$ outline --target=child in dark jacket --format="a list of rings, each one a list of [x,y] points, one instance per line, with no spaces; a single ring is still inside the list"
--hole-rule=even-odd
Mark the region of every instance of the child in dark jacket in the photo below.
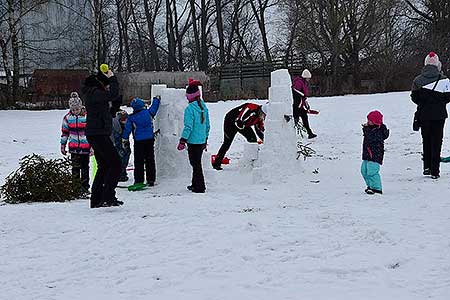
[[[382,187],[380,173],[379,175],[380,167],[383,163],[384,153],[384,140],[389,137],[389,131],[383,123],[383,115],[378,111],[372,111],[367,115],[368,122],[362,125],[364,137],[363,144],[363,153],[362,157],[363,161],[361,167],[361,173],[366,183],[367,187],[365,191],[368,194],[376,194],[374,193],[382,194]]]
[[[128,141],[130,133],[133,133],[134,143],[134,187],[141,187],[145,186],[144,181],[144,165],[148,185],[153,187],[156,177],[156,173],[154,151],[154,142],[153,119],[156,115],[160,104],[160,97],[156,96],[153,100],[151,106],[147,109],[143,100],[138,98],[132,99],[131,106],[133,109],[133,113],[129,116],[122,134],[124,148],[129,147],[129,141]]]
[[[112,136],[114,145],[121,159],[121,172],[119,180],[120,182],[124,182],[128,181],[127,170],[126,170],[128,165],[131,152],[130,147],[123,147],[122,138],[123,133],[126,123],[128,119],[128,113],[124,110],[119,110],[116,115],[113,119],[112,124]]]
[[[89,188],[89,157],[91,150],[91,148],[88,142],[85,134],[86,124],[86,111],[82,104],[81,100],[76,92],[72,92],[69,102],[69,112],[63,117],[61,131],[62,131],[60,143],[61,145],[61,154],[67,155],[66,146],[68,143],[69,153],[71,154],[72,174],[75,180],[80,180],[83,192],[88,192]]]

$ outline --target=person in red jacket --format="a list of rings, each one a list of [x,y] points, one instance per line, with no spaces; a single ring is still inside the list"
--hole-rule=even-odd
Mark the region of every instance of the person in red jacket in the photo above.
[[[222,170],[221,164],[224,157],[231,146],[235,136],[238,132],[244,136],[249,143],[262,143],[264,139],[264,121],[266,114],[267,105],[261,105],[250,103],[245,103],[233,109],[226,114],[224,120],[224,140],[222,146],[221,146],[214,162],[212,165],[215,170]]]

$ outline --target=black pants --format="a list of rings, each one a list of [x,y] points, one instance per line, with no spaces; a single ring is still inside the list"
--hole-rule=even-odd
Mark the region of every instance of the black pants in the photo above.
[[[87,138],[89,143],[94,150],[95,156],[97,163],[97,171],[92,185],[91,202],[91,207],[97,207],[105,203],[110,203],[116,201],[115,193],[115,189],[117,186],[121,170],[121,160],[109,136],[105,135],[101,135],[97,136],[88,136]]]
[[[150,140],[135,141],[134,146],[134,177],[135,183],[144,183],[144,165],[147,182],[154,182],[156,178],[155,160],[154,153],[154,139],[148,139]]]
[[[295,124],[299,124],[298,123],[300,117],[302,119],[302,123],[308,134],[308,135],[312,135],[313,133],[310,127],[309,122],[307,111],[298,107],[295,103],[293,106],[293,115]]]
[[[80,154],[72,153],[71,156],[72,171],[72,175],[75,180],[80,180],[82,188],[86,191],[88,191],[89,187],[89,154]]]
[[[188,150],[189,160],[191,165],[193,169],[192,178],[192,191],[203,192],[206,190],[202,168],[202,156],[204,149],[204,144],[188,144]]]
[[[222,161],[230,147],[235,137],[238,132],[246,138],[249,143],[257,143],[257,137],[254,130],[250,127],[246,127],[242,130],[239,130],[235,125],[233,120],[228,120],[226,116],[224,123],[224,139],[223,143],[220,148],[216,157],[214,166],[221,166]]]
[[[421,121],[421,132],[423,144],[423,159],[424,169],[430,169],[432,175],[440,175],[440,158],[442,145],[443,135],[445,120],[434,120],[432,121]]]

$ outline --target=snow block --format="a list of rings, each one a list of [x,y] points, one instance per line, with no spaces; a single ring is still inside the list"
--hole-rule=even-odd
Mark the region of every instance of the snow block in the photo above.
[[[287,83],[290,87],[291,83],[291,77],[287,69],[281,69],[279,70],[273,71],[271,74],[271,87],[281,86],[285,86]]]
[[[252,162],[253,169],[252,172],[252,178],[254,183],[269,183],[273,181],[277,181],[281,178],[296,171],[300,166],[299,160],[296,160],[297,150],[296,146],[297,138],[293,126],[285,121],[284,115],[290,115],[292,111],[292,101],[291,79],[287,70],[278,70],[271,73],[271,86],[269,89],[269,103],[268,112],[265,122],[265,131],[264,144],[262,144],[256,160]]]
[[[161,98],[161,102],[159,110],[155,120],[155,130],[159,128],[160,132],[155,143],[155,156],[157,171],[157,177],[164,177],[173,178],[183,176],[189,178],[191,170],[187,155],[187,151],[178,151],[176,147],[179,141],[183,128],[184,110],[187,105],[184,89],[167,88],[162,85],[152,85],[152,94],[160,94]]]

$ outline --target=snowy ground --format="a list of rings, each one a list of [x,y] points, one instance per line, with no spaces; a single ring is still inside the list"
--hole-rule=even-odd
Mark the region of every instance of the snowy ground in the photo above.
[[[118,198],[126,202],[124,207],[90,210],[87,200],[59,203],[0,206],[0,299],[218,299],[442,299],[450,299],[450,164],[442,166],[441,180],[437,181],[421,177],[420,134],[410,131],[414,107],[407,92],[364,96],[353,96],[310,99],[312,107],[321,110],[321,115],[310,117],[313,128],[319,136],[312,144],[318,154],[304,163],[301,171],[276,179],[270,186],[248,185],[251,181],[249,175],[239,172],[237,162],[242,153],[244,141],[239,137],[229,153],[233,163],[219,174],[205,165],[208,191],[206,195],[192,195],[184,189],[190,179],[160,180],[154,189],[134,194],[118,188]],[[0,111],[0,181],[18,166],[18,159],[24,155],[34,152],[50,157],[58,156],[59,129],[63,111],[35,112],[18,111],[10,112]],[[380,109],[391,132],[386,148],[386,157],[382,172],[385,195],[368,196],[363,193],[365,187],[359,172],[362,139],[360,126],[371,109]],[[212,122],[209,152],[217,151],[222,135],[222,115],[239,102],[209,104]],[[443,154],[450,155],[450,141],[447,134]]]

